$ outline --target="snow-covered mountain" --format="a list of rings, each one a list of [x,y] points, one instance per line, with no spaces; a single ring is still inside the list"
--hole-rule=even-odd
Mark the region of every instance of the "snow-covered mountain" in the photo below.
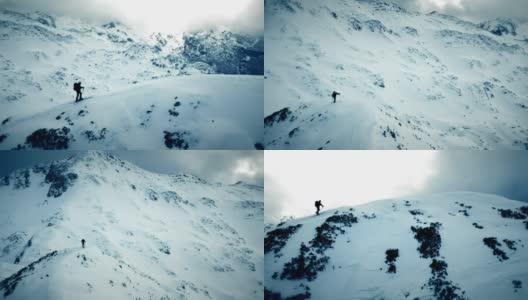
[[[266,0],[265,5],[266,36],[265,87],[265,147],[269,149],[447,149],[465,148],[478,149],[528,149],[528,23],[524,20],[499,19],[476,24],[436,12],[425,14],[405,10],[392,3],[375,0],[342,1],[292,0]],[[334,105],[330,96],[334,90],[340,93]]]
[[[263,84],[263,37],[235,33],[220,29],[173,34],[151,33],[140,33],[118,22],[97,25],[65,16],[58,17],[38,12],[25,14],[1,8],[0,13],[0,108],[0,149],[10,149],[18,146],[44,148],[27,142],[26,138],[41,129],[60,130],[67,126],[71,139],[67,146],[74,149],[106,149],[112,148],[157,149],[164,147],[164,131],[174,133],[177,129],[181,135],[187,135],[188,148],[241,149],[254,149],[254,143],[262,143],[262,118]],[[81,80],[87,101],[74,104],[73,83]],[[130,141],[130,136],[149,135],[156,141]],[[153,119],[148,110],[154,113],[158,122],[152,125],[147,119]],[[219,145],[212,137],[224,136],[224,143]],[[81,111],[90,114],[89,118],[80,115]],[[91,132],[99,139],[90,139]],[[182,107],[176,107],[176,98]]]
[[[240,183],[232,185],[213,184],[191,175],[164,175],[152,173],[111,155],[97,152],[88,152],[68,159],[17,171],[0,180],[0,297],[7,299],[34,299],[35,294],[40,299],[257,299],[263,297],[263,187]],[[86,239],[86,248],[81,248],[81,239]]]
[[[286,221],[267,229],[265,240],[265,299],[501,299],[528,299],[528,204],[493,195],[467,192],[454,192],[425,196],[377,201],[354,207],[346,207],[325,211],[319,215]]]

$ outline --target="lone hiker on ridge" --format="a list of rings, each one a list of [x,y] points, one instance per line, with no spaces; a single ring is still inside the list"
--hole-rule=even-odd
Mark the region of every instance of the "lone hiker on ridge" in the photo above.
[[[84,89],[85,88],[81,86],[81,82],[77,82],[75,83],[73,88],[76,93],[77,93],[75,102],[77,102],[83,100],[82,95],[82,89]]]
[[[81,240],[82,246],[82,248],[85,248],[85,242],[87,242],[83,239]]]
[[[320,207],[324,207],[324,206],[321,202],[321,200],[317,200],[316,202],[315,200],[315,206],[317,209],[316,214],[319,215],[320,209]]]
[[[333,91],[332,95],[331,95],[334,101],[332,102],[335,103],[336,103],[336,96],[341,94],[335,91]]]

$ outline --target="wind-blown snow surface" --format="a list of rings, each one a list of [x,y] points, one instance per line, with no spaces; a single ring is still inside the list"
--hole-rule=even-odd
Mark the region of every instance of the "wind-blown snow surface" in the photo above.
[[[21,13],[3,9],[0,16],[0,149],[20,148],[119,149],[149,149],[172,148],[206,149],[254,149],[254,144],[262,142],[263,86],[263,38],[216,30],[190,33],[168,34],[153,33],[149,35],[138,33],[118,22],[112,22],[99,26],[86,23],[81,20],[38,13]],[[63,138],[48,134],[40,137],[45,143],[27,142],[27,138],[38,130],[61,130],[67,128],[68,143],[54,143],[50,140]],[[82,81],[86,102],[74,103],[73,82]],[[165,142],[164,131],[185,137],[185,142],[177,143],[180,147]],[[146,139],[132,141],[131,137],[150,136]]]
[[[318,216],[313,216],[287,221],[267,229],[265,244],[265,279],[266,299],[284,299],[296,295],[298,299],[526,299],[528,295],[528,207],[526,203],[507,199],[499,196],[466,192],[456,192],[417,197],[378,201],[350,208],[346,207],[323,212]]]
[[[93,152],[50,164],[17,171],[2,179],[0,190],[0,276],[0,297],[7,299],[32,299],[37,295],[42,299],[257,299],[263,297],[263,255],[262,248],[263,196],[262,187],[239,183],[234,185],[212,184],[191,175],[163,175],[151,173],[118,158],[103,153]],[[85,250],[80,246],[83,238],[87,241]]]
[[[352,1],[320,1],[270,0],[265,2],[266,31],[265,92],[265,148],[273,149],[528,149],[528,24],[513,20],[503,19],[475,24],[435,12],[428,14],[409,12],[395,5],[374,0]],[[334,90],[341,93],[334,105],[330,96]]]

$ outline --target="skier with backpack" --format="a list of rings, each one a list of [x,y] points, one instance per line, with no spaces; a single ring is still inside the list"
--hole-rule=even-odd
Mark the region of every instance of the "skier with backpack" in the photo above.
[[[85,241],[86,243],[85,239],[82,239],[81,242],[82,244],[82,248],[85,248]]]
[[[317,208],[316,214],[319,215],[320,209],[320,207],[324,207],[324,206],[321,201],[322,200],[317,200],[316,202],[315,200],[315,204],[316,210]]]
[[[84,89],[85,88],[81,86],[81,82],[75,82],[73,88],[77,95],[76,94],[76,98],[75,102],[77,102],[83,100],[82,95],[82,89]]]
[[[331,95],[333,99],[333,103],[336,103],[336,96],[341,94],[335,91],[333,91],[332,95]]]

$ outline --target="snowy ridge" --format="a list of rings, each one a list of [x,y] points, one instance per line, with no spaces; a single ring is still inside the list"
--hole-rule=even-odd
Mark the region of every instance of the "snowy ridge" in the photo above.
[[[23,13],[2,9],[0,13],[0,98],[0,148],[79,149],[114,149],[118,148],[147,149],[174,148],[173,142],[164,143],[164,131],[186,142],[174,142],[182,148],[254,149],[254,143],[262,143],[262,130],[254,131],[263,125],[256,119],[262,117],[262,82],[263,66],[263,37],[216,30],[169,34],[155,33],[149,34],[139,33],[116,21],[98,26],[67,17],[58,17],[40,13]],[[27,138],[39,130],[55,130],[61,133],[47,133],[38,140],[68,138],[69,143],[39,145],[31,142],[26,144]],[[86,102],[74,104],[73,82],[82,81]],[[154,107],[163,109],[163,115],[156,116],[160,124],[149,124],[147,111],[154,111]],[[156,136],[154,141],[146,140],[141,144],[132,144],[125,141],[137,135]],[[211,136],[225,136],[225,142],[219,145]],[[214,126],[218,131],[209,131],[208,125],[215,122]],[[182,107],[176,107],[175,97],[179,97]],[[184,107],[192,107],[190,112],[180,111]],[[89,113],[90,120],[79,120]],[[199,131],[210,132],[210,137]],[[241,114],[240,119],[232,117]]]
[[[454,192],[425,196],[377,201],[362,205],[324,211],[320,215],[285,221],[266,230],[265,247],[265,299],[487,299],[525,299],[528,295],[526,284],[528,280],[528,207],[526,203],[507,199],[499,196],[467,192]]]
[[[436,12],[425,14],[407,11],[393,4],[380,1],[272,1],[265,1],[266,31],[265,94],[265,148],[273,149],[526,149],[528,145],[528,53],[528,24],[506,19],[500,19],[476,24]],[[341,93],[334,105],[330,96],[334,90]],[[285,110],[284,117],[273,121],[274,114]]]
[[[42,299],[132,299],[238,299],[261,298],[263,293],[262,279],[263,265],[262,238],[263,190],[247,188],[241,185],[212,184],[192,175],[162,175],[149,172],[111,155],[98,152],[90,152],[69,159],[14,172],[0,180],[0,225],[2,229],[0,240],[0,297],[7,299],[27,299],[38,293]],[[84,250],[80,241],[83,237],[87,242]]]

